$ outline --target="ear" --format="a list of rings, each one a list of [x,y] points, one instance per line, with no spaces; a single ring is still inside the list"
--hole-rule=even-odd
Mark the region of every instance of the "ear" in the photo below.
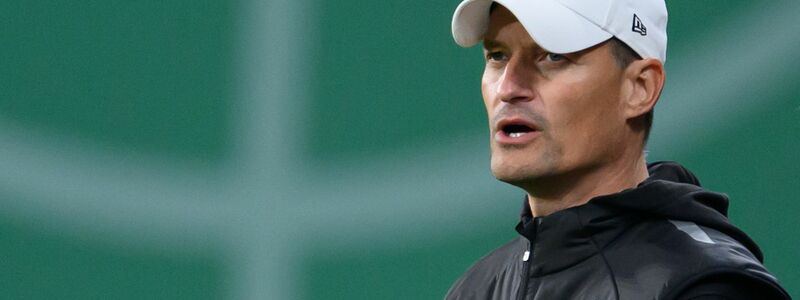
[[[652,110],[660,96],[665,80],[665,73],[663,65],[658,59],[642,59],[633,61],[625,70],[625,79],[629,81],[630,85],[629,93],[623,99],[623,103],[626,119],[630,120],[643,115]]]

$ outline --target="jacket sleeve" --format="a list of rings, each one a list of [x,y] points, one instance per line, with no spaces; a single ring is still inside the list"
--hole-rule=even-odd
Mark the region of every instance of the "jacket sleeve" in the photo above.
[[[679,300],[738,300],[755,299],[776,300],[791,299],[786,292],[779,288],[771,285],[760,280],[736,274],[727,274],[704,278],[691,285],[681,292],[677,298]]]

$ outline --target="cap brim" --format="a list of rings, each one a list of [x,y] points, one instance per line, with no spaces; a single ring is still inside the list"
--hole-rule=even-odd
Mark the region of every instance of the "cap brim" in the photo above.
[[[517,18],[532,38],[538,45],[548,51],[555,53],[570,53],[582,50],[598,44],[613,36],[582,16],[557,2],[550,0],[465,0],[457,8],[454,14],[452,24],[453,37],[457,44],[463,47],[471,47],[482,41],[488,29],[489,17],[489,10],[493,2],[503,5]]]

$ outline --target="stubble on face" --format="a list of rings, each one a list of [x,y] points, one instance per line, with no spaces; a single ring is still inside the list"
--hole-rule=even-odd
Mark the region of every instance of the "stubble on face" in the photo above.
[[[493,175],[499,180],[517,186],[524,186],[540,177],[545,177],[556,173],[559,160],[563,153],[561,146],[551,142],[546,145],[542,145],[551,139],[549,121],[541,114],[526,108],[518,106],[505,105],[498,107],[494,114],[490,115],[490,124],[495,124],[501,119],[514,116],[519,116],[533,121],[538,125],[541,135],[535,143],[540,144],[536,146],[530,144],[516,145],[501,145],[490,140],[491,156],[491,168]],[[540,148],[541,152],[536,160],[526,158],[532,156],[529,149],[533,146]]]
[[[491,167],[493,175],[499,180],[525,189],[530,193],[545,186],[552,188],[557,185],[566,185],[580,178],[581,174],[589,172],[612,159],[620,146],[616,139],[622,125],[619,119],[617,95],[619,70],[615,68],[608,47],[601,44],[572,54],[565,54],[565,61],[554,62],[547,57],[547,53],[536,44],[512,14],[503,7],[492,13],[488,32],[484,40],[487,57],[487,63],[482,82],[482,92],[489,119],[491,138]],[[521,144],[500,143],[495,138],[497,121],[507,117],[519,117],[536,123],[538,136],[527,143]],[[495,57],[494,52],[503,54]]]

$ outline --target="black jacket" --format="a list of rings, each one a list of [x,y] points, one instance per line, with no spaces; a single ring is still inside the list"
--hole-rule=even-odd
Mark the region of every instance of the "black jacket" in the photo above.
[[[674,163],[657,163],[649,165],[650,177],[637,187],[615,194],[597,197],[583,205],[566,209],[544,217],[532,218],[526,199],[518,229],[520,236],[490,253],[475,264],[451,287],[445,299],[682,299],[689,294],[702,294],[716,283],[731,288],[734,282],[757,292],[760,299],[790,299],[774,277],[762,266],[763,256],[757,245],[743,232],[731,224],[726,217],[728,201],[725,195],[703,190],[696,179],[689,171]]]

